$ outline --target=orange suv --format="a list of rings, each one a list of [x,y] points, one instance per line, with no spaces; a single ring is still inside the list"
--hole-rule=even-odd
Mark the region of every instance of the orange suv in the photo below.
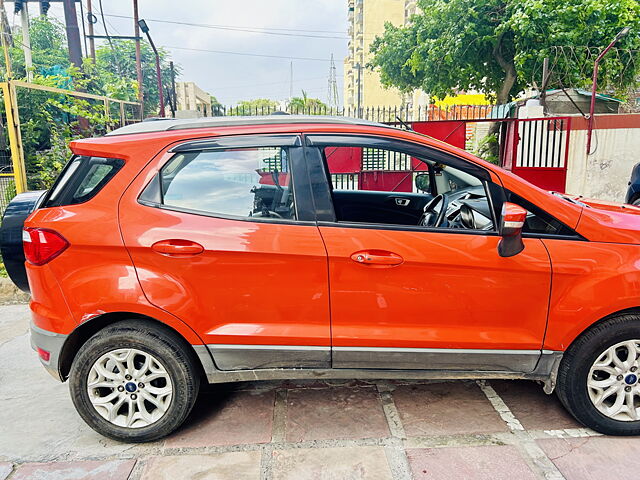
[[[134,442],[156,440],[179,427],[191,410],[201,383],[304,378],[529,379],[541,382],[548,394],[555,389],[565,407],[583,424],[606,434],[632,435],[640,433],[640,209],[549,193],[464,151],[413,132],[348,118],[276,116],[150,121],[124,127],[106,136],[72,142],[73,156],[50,191],[19,195],[6,210],[2,230],[2,253],[13,281],[31,291],[32,343],[46,369],[59,380],[69,380],[73,402],[82,418],[95,430],[108,437]]]

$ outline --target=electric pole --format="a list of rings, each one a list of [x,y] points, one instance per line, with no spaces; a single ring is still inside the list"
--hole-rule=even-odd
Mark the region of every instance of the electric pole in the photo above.
[[[362,68],[359,62],[356,64],[357,72],[357,117],[360,118],[361,116],[361,101],[362,97],[361,86],[361,70]]]
[[[31,48],[29,26],[28,2],[24,1],[20,7],[20,12],[22,36],[22,44],[25,61],[25,66],[27,81],[30,82],[33,80],[33,74],[32,53]],[[16,10],[19,4],[15,3]]]
[[[94,62],[96,58],[95,52],[94,29],[93,25],[97,19],[94,15],[92,9],[92,0],[87,0],[87,20],[88,26],[90,55]]]
[[[82,68],[82,54],[79,29],[77,19],[77,15],[74,0],[63,0],[64,11],[69,55],[70,62],[76,67],[80,69]]]
[[[136,68],[138,88],[138,100],[142,106],[144,97],[143,86],[143,78],[141,62],[140,28],[138,23],[139,19],[138,0],[133,0],[134,28],[134,35],[136,38],[135,42],[136,56]]]
[[[328,84],[328,105],[330,109],[339,107],[339,100],[337,86],[336,72],[336,68],[333,53],[331,55]]]

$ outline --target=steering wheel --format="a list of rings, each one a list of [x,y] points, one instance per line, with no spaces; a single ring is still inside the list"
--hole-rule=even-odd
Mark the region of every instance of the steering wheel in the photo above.
[[[449,203],[447,196],[443,194],[439,194],[430,201],[424,208],[424,212],[418,225],[432,227],[448,227],[448,222],[446,216]],[[441,204],[439,211],[434,211],[439,204]]]
[[[282,219],[284,217],[278,213],[274,211],[266,209],[257,212],[253,212],[251,215],[252,217],[263,218],[278,218]]]

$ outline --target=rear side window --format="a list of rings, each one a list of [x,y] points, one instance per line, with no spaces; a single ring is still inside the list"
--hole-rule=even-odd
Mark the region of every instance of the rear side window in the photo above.
[[[99,157],[74,156],[64,169],[42,205],[48,207],[77,204],[85,202],[92,198],[111,180],[124,164],[124,160]]]
[[[178,153],[163,167],[160,173],[141,195],[140,200],[155,203],[159,203],[171,208],[220,216],[243,217],[274,220],[296,220],[296,211],[289,164],[288,149],[280,147],[260,147]]]

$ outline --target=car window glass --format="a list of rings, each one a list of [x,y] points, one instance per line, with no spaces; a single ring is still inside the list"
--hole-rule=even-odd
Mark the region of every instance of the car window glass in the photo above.
[[[540,208],[523,198],[507,190],[507,201],[520,205],[528,211],[523,229],[523,233],[543,234],[562,235],[576,235],[571,229]]]
[[[168,206],[215,214],[243,217],[264,218],[275,220],[296,218],[287,149],[278,147],[248,148],[179,153],[164,166],[160,173],[161,181],[162,203]]]
[[[329,146],[322,149],[332,189],[332,197],[337,221],[364,223],[431,227],[435,228],[489,230],[495,228],[483,181],[469,173],[428,159],[417,158],[398,150],[349,146]]]

